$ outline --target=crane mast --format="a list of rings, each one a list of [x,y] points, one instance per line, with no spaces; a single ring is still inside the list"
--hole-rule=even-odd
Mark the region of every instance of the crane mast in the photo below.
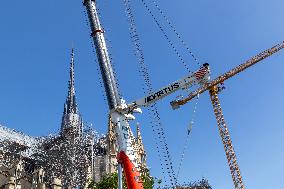
[[[219,132],[222,139],[222,141],[227,159],[234,185],[236,189],[245,189],[242,179],[239,166],[238,166],[237,162],[237,158],[235,153],[226,123],[223,115],[222,110],[218,96],[218,86],[214,86],[209,90],[210,94],[210,98],[213,106],[214,114],[215,114],[218,125]]]
[[[91,30],[91,35],[93,39],[96,50],[97,55],[103,81],[109,107],[110,110],[116,107],[121,104],[120,101],[120,97],[118,91],[118,89],[114,75],[113,69],[111,63],[110,64],[110,59],[104,35],[104,31],[101,25],[98,14],[96,6],[95,0],[84,0],[84,4],[86,8],[89,19]]]
[[[100,22],[96,6],[96,0],[84,0],[83,4],[85,5],[87,12],[90,24],[91,30],[91,34],[96,50],[98,60],[104,85],[110,112],[110,116],[111,120],[115,127],[115,129],[118,147],[118,188],[122,189],[122,167],[123,165],[127,187],[133,189],[143,189],[143,187],[138,169],[137,160],[137,155],[134,150],[132,144],[133,133],[132,132],[128,120],[127,114],[119,113],[114,110],[119,106],[124,105],[123,101],[119,95],[117,86],[109,55],[107,48],[103,30]]]

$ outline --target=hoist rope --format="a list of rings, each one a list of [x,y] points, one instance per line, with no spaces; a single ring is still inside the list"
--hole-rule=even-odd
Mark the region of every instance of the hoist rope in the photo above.
[[[192,131],[193,126],[195,122],[197,108],[199,100],[199,94],[196,99],[195,106],[194,104],[193,112],[190,123],[189,124],[187,129],[187,133],[185,143],[184,143],[182,152],[178,167],[177,176],[177,181],[180,173],[181,168],[185,158],[185,154],[189,146],[189,143],[190,135]]]
[[[148,107],[149,112],[151,112],[152,120],[151,125],[154,133],[154,137],[161,164],[163,175],[166,171],[169,177],[170,183],[174,189],[174,187],[176,184],[176,179],[175,174],[173,170],[173,165],[171,160],[170,155],[166,141],[164,130],[156,104],[151,105],[153,106]],[[135,50],[135,56],[137,57],[139,65],[139,72],[143,78],[146,86],[143,86],[144,93],[150,93],[154,90],[151,83],[148,69],[145,63],[144,55],[137,30],[131,5],[129,0],[124,0],[125,10],[130,26],[130,36],[134,46]]]
[[[201,65],[197,58],[194,54],[190,49],[189,47],[177,30],[172,23],[168,17],[160,7],[157,2],[156,0],[152,0],[152,2],[157,9],[158,11],[162,16],[165,20],[176,35],[179,40],[180,40],[181,44],[185,47],[188,52],[192,57],[194,60],[199,66],[200,67]]]
[[[150,15],[153,19],[156,24],[164,36],[171,47],[182,63],[185,68],[186,68],[189,73],[192,73],[189,68],[185,61],[175,46],[173,42],[169,37],[166,32],[163,28],[161,24],[158,21],[149,7],[146,3],[145,0],[141,0],[142,3]]]
[[[127,15],[130,26],[130,36],[134,45],[135,51],[135,55],[138,59],[139,65],[139,72],[143,77],[145,81],[146,88],[144,87],[143,86],[143,91],[146,95],[148,92],[152,92],[152,88],[149,80],[150,80],[149,74],[147,70],[147,68],[144,61],[144,55],[141,46],[140,42],[139,37],[137,34],[136,26],[134,22],[134,17],[128,0],[124,0],[125,9],[126,9],[125,11]]]
[[[176,177],[174,171],[172,160],[170,156],[169,150],[166,141],[166,139],[164,130],[158,110],[156,104],[155,104],[148,108],[152,113],[152,121],[153,119],[152,125],[152,129],[154,132],[155,136],[158,136],[158,140],[160,145],[156,148],[159,148],[162,153],[161,152],[161,157],[164,158],[164,162],[168,176],[169,174],[170,183],[173,187],[176,186],[177,182]]]

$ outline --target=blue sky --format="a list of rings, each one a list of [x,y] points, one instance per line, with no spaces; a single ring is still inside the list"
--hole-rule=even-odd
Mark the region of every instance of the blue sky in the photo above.
[[[33,136],[40,136],[58,132],[65,99],[67,94],[68,68],[72,43],[74,43],[76,56],[76,90],[79,109],[85,121],[92,124],[100,133],[105,133],[107,128],[107,104],[104,98],[104,90],[100,85],[98,68],[92,47],[89,30],[81,1],[56,0],[42,1],[28,0],[30,1],[0,1],[0,53],[1,57],[0,82],[0,123]],[[283,176],[284,140],[283,115],[283,87],[284,77],[283,70],[284,52],[282,51],[250,69],[225,82],[226,89],[220,96],[221,103],[230,132],[246,188],[281,188]],[[249,58],[283,40],[284,28],[283,18],[284,0],[250,0],[228,1],[222,0],[212,1],[160,0],[158,3],[175,26],[185,41],[201,62],[210,62],[213,78],[226,71],[242,63]],[[200,95],[195,122],[179,179],[181,182],[197,180],[206,177],[214,188],[233,188],[232,182],[208,93]],[[123,97],[128,101],[132,101],[143,96],[143,80],[139,74],[138,65],[134,55],[122,1],[98,1],[103,23]],[[138,31],[140,35],[145,56],[145,61],[149,69],[153,86],[158,89],[188,73],[172,50],[139,0],[133,0]],[[186,135],[186,128],[192,117],[193,103],[189,103],[177,111],[172,111],[168,103],[181,93],[165,98],[158,104],[173,162],[177,169]],[[161,177],[161,170],[147,111],[145,109],[143,115],[137,117],[137,121],[141,124],[145,146],[148,154],[148,163],[154,176]],[[198,67],[178,41],[153,6],[150,6],[166,28],[167,32],[188,64],[191,70],[196,70]]]

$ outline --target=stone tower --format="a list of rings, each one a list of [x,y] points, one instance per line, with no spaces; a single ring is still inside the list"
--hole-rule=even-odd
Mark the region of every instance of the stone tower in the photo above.
[[[82,134],[83,130],[83,124],[82,119],[79,113],[78,107],[76,102],[75,89],[75,82],[74,55],[74,50],[72,47],[70,66],[69,77],[70,75],[68,86],[68,93],[66,101],[64,104],[64,109],[62,118],[61,129],[61,135],[64,135],[71,132],[74,134],[78,135],[78,136]]]
[[[84,132],[84,125],[81,116],[79,112],[75,94],[75,80],[74,57],[74,50],[72,47],[70,66],[67,98],[64,104],[61,126],[59,134],[53,137],[47,138],[41,142],[38,149],[43,162],[41,165],[47,173],[46,175],[54,175],[54,176],[62,179],[62,184],[64,188],[74,188],[78,187],[82,188],[84,186],[88,179],[92,179],[94,170],[93,165],[94,154],[92,149],[95,142],[94,134],[86,129]],[[49,177],[47,182],[52,183],[54,178]]]

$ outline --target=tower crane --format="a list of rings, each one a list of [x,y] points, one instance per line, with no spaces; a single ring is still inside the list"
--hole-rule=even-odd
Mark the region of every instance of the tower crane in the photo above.
[[[244,63],[218,77],[215,79],[205,84],[204,85],[188,95],[186,98],[178,100],[172,101],[171,105],[174,110],[185,104],[191,100],[198,95],[208,90],[209,90],[210,97],[213,107],[214,112],[218,125],[219,131],[225,151],[226,156],[235,188],[236,189],[243,189],[245,188],[237,161],[237,159],[232,143],[226,123],[223,115],[222,110],[218,96],[219,91],[220,92],[221,88],[219,85],[223,83],[226,80],[232,77],[268,57],[284,48],[284,41],[276,45],[271,48],[264,51],[253,57]]]

